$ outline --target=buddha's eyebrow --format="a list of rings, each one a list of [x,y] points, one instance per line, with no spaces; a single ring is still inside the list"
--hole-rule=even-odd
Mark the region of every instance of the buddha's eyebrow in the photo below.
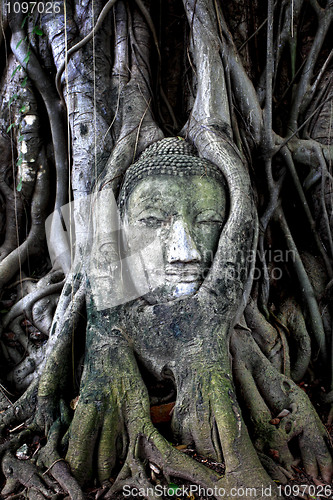
[[[155,205],[149,205],[141,208],[140,206],[140,211],[139,211],[134,215],[139,216],[143,213],[143,212],[151,210],[156,210],[163,211],[162,208]]]
[[[148,201],[149,202],[150,202],[148,206],[147,207],[151,208],[155,206],[151,204],[153,203],[161,201],[161,193],[158,191],[151,191],[153,192],[148,192],[146,196],[144,197],[139,198],[138,203],[140,205]]]
[[[200,209],[200,208],[196,211],[196,215],[205,214],[209,214],[218,215],[222,217],[224,214],[224,210],[218,210],[214,208],[204,208]]]

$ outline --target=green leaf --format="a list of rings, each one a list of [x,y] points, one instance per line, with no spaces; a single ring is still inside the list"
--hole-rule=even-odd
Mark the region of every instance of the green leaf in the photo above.
[[[21,87],[25,87],[27,83],[27,78],[29,77],[26,76],[21,83]]]
[[[5,314],[10,311],[8,310],[10,309],[2,309],[1,308],[0,313]]]
[[[22,113],[25,113],[27,110],[28,109],[26,105],[23,105],[20,109],[19,111]]]
[[[19,193],[22,189],[22,178],[21,176],[17,185],[16,189]]]
[[[44,34],[42,30],[38,27],[34,27],[33,29],[33,33],[39,36],[42,36]]]
[[[17,71],[21,69],[21,65],[18,65],[13,71],[11,77],[12,78],[13,78]]]
[[[13,101],[14,101],[18,98],[18,94],[13,94],[13,95],[10,99],[8,105],[9,106],[11,105]]]
[[[8,134],[9,132],[9,131],[17,124],[13,123],[9,125],[6,131]]]
[[[23,20],[21,24],[21,28],[23,28],[29,16],[27,15],[26,15]]]
[[[16,49],[18,49],[23,40],[22,38],[17,44],[16,47]]]
[[[175,495],[176,493],[179,488],[179,486],[177,484],[173,483],[169,483],[167,493],[170,496]]]
[[[21,166],[23,161],[23,157],[21,153],[17,161],[17,166]]]
[[[26,65],[29,61],[31,53],[31,51],[28,51],[28,52],[25,58],[24,57],[23,63],[26,63]]]
[[[24,140],[24,136],[22,135],[20,135],[18,139],[18,142],[22,142]]]

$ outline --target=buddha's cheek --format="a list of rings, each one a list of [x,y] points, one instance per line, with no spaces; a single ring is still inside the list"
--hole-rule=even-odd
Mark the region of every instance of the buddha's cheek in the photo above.
[[[150,249],[150,254],[153,250],[154,246],[159,246],[158,235],[156,231],[142,224],[138,223],[135,223],[125,227],[125,236],[127,244],[125,247],[127,247],[128,253],[132,255],[142,251],[145,252],[147,247],[151,248]]]
[[[214,258],[217,248],[221,231],[220,226],[216,225],[215,227],[202,228],[196,231],[195,236],[195,241],[198,249],[201,256],[201,265],[203,276],[207,275],[207,273],[213,262]]]
[[[150,290],[163,286],[165,281],[165,265],[163,255],[163,248],[160,240],[155,234],[153,239],[150,233],[146,239],[146,244],[141,243],[141,247],[139,250],[137,244],[136,246],[139,255],[136,256],[136,261],[139,257],[143,275],[140,276],[140,280],[146,280]],[[133,255],[133,251],[131,246],[131,255]]]
[[[155,251],[150,254],[148,250],[144,257],[146,276],[150,291],[164,286],[165,282],[164,263],[163,264],[162,253],[159,256]]]

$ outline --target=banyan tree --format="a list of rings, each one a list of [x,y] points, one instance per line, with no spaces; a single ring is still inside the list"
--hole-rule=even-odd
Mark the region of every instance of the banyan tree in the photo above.
[[[1,381],[0,404],[2,496],[82,499],[93,485],[99,495],[114,499],[126,485],[149,499],[157,498],[156,485],[197,484],[218,498],[269,498],[283,498],[284,485],[291,479],[296,463],[317,487],[330,484],[332,472],[330,436],[321,419],[331,420],[333,239],[331,230],[332,96],[332,48],[329,33],[333,11],[331,0],[238,1],[200,0],[110,0],[1,2],[0,59],[1,84],[0,187]],[[168,408],[167,422],[162,425],[153,417],[155,409]],[[304,387],[316,386],[317,413]],[[206,460],[195,460],[195,452]]]

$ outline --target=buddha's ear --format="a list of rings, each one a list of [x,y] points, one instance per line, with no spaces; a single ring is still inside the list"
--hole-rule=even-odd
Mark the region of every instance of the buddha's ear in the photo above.
[[[120,220],[120,228],[121,234],[125,237],[123,238],[127,237],[128,234],[130,230],[129,222],[127,213],[123,213]]]
[[[121,216],[121,229],[125,229],[127,232],[129,227],[129,222],[127,212],[125,211]]]
[[[120,237],[122,249],[125,253],[129,251],[130,247],[128,241],[128,236],[130,229],[131,231],[130,227],[127,213],[126,212],[121,215],[120,224],[120,233],[119,235]]]

